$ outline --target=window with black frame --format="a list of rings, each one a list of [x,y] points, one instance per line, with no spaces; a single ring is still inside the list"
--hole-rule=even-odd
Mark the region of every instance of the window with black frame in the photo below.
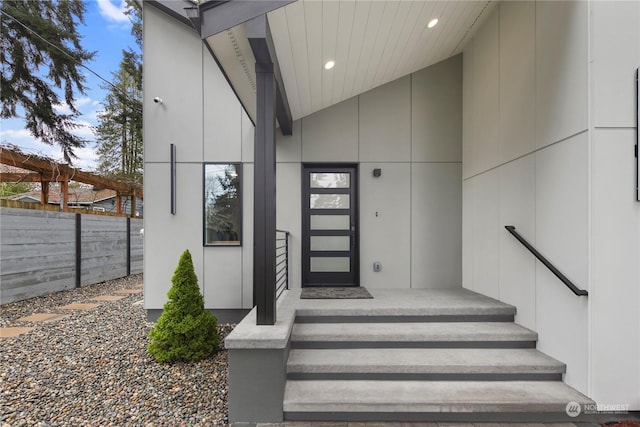
[[[204,245],[215,245],[240,246],[242,241],[241,228],[241,165],[237,163],[228,163],[224,164],[204,164]]]

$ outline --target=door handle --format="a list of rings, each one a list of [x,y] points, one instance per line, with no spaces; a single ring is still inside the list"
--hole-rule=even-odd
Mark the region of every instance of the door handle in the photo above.
[[[350,235],[351,241],[351,246],[352,250],[354,247],[355,249],[356,227],[355,225],[351,225],[351,231]]]

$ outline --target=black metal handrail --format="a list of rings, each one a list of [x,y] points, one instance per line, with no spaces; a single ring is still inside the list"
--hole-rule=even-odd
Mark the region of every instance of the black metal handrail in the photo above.
[[[588,291],[579,288],[539,252],[525,239],[517,232],[514,226],[509,225],[504,227],[537,258],[541,262],[577,296],[588,296]]]
[[[276,230],[276,255],[275,259],[276,265],[275,269],[276,271],[275,285],[276,289],[276,300],[280,297],[283,292],[288,289],[288,281],[289,271],[288,267],[289,261],[288,253],[289,243],[289,231]]]

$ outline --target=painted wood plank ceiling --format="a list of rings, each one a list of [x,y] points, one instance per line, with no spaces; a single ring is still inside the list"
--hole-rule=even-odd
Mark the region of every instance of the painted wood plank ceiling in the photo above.
[[[412,0],[298,0],[267,15],[293,118],[298,119],[438,62],[461,52],[463,47],[493,8],[496,2],[487,0],[450,0],[446,1]],[[253,65],[242,66],[242,62],[253,60],[248,44],[242,44],[244,27],[239,26],[207,39],[225,69],[237,90],[249,92]],[[234,55],[240,58],[232,68],[240,73],[236,76],[231,75],[227,62]],[[335,66],[328,71],[323,67],[327,61],[335,61]],[[428,28],[428,23],[435,18],[439,23],[432,28]],[[239,86],[232,80],[239,80]]]

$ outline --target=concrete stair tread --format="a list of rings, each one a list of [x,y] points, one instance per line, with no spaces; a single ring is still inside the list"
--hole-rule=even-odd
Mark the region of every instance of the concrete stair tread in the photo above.
[[[515,307],[486,296],[464,289],[405,289],[400,293],[394,289],[380,289],[367,287],[368,291],[373,295],[374,299],[337,299],[333,300],[311,299],[299,300],[300,290],[293,290],[291,296],[296,299],[296,315],[301,316],[397,316],[486,315],[513,315],[516,311]]]
[[[507,322],[445,322],[443,323],[333,323],[311,324],[294,324],[291,335],[291,342],[356,342],[439,342],[508,341],[537,341],[537,333],[521,326]]]
[[[501,413],[508,412],[521,413],[564,412],[569,401],[584,404],[593,403],[590,399],[560,381],[413,381],[337,380],[289,380],[286,385],[284,399],[284,413],[356,413],[360,412],[373,413],[463,413],[476,412]]]
[[[545,373],[564,373],[567,368],[564,364],[534,349],[468,349],[430,348],[377,348],[373,349],[293,349],[288,356],[288,373],[361,373],[418,374],[435,373],[478,374]]]

